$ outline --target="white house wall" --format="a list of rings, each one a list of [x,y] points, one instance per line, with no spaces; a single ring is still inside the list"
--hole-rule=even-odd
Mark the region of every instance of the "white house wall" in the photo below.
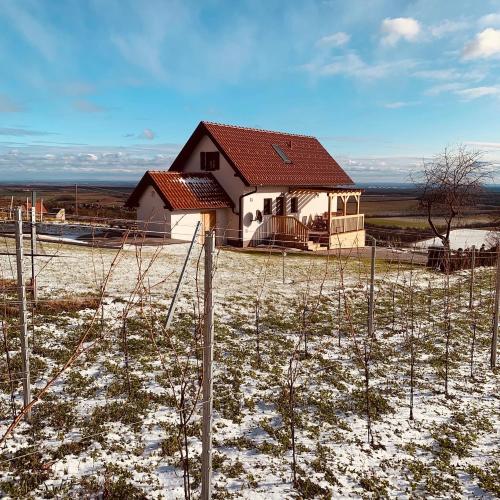
[[[203,211],[199,210],[178,210],[170,212],[171,228],[171,238],[190,241],[198,222],[203,222]],[[216,235],[218,243],[226,243],[227,237],[227,232],[225,229],[227,226],[228,214],[231,214],[231,209],[216,209]],[[200,233],[206,229],[202,226],[200,229]]]
[[[170,212],[164,208],[164,202],[152,186],[148,186],[139,200],[139,205],[137,209],[137,218],[141,229],[159,232],[169,232],[170,228]]]
[[[194,210],[179,210],[170,212],[171,227],[170,236],[172,239],[187,240],[185,241],[191,240],[193,234],[196,227],[197,223],[201,221],[201,216],[200,211]]]
[[[168,238],[183,240],[191,240],[192,235],[198,221],[202,221],[202,210],[182,210],[170,211],[164,207],[164,202],[152,186],[148,186],[145,190],[139,201],[139,205],[137,211],[137,218],[141,229],[154,232],[162,233]],[[218,242],[225,243],[231,237],[230,232],[225,229],[228,227],[228,222],[234,215],[230,208],[216,209],[216,221]]]
[[[274,188],[259,187],[257,191],[248,195],[243,198],[242,208],[243,218],[242,216],[243,243],[244,247],[248,245],[253,237],[256,230],[260,227],[261,223],[255,219],[256,211],[259,210],[263,213],[264,205],[264,198],[273,198],[273,214],[276,214],[276,198],[282,195],[283,192],[289,188],[285,187],[272,187]],[[267,220],[272,216],[264,214],[262,224],[265,224]]]
[[[250,190],[235,173],[234,169],[231,167],[222,154],[220,154],[219,170],[211,172],[216,179],[234,203],[236,213],[239,208],[239,199],[240,195]],[[213,152],[220,151],[209,137],[205,135],[196,146],[186,162],[183,172],[190,173],[205,172],[200,169],[200,152]],[[239,222],[239,218],[238,214],[231,211],[231,209],[225,209],[223,217],[225,221],[226,234],[228,239],[238,239]],[[217,226],[222,225],[217,222]]]

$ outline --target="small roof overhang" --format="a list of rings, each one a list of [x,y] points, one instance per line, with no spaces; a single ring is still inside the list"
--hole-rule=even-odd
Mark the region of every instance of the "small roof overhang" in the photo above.
[[[289,189],[289,194],[299,194],[322,193],[326,193],[329,195],[337,194],[345,196],[349,195],[358,196],[362,194],[364,190],[360,188],[350,187],[326,187],[304,186],[302,187],[293,187]]]
[[[152,186],[160,196],[168,210],[179,210],[232,208],[234,204],[212,174],[208,173],[188,173],[164,171],[147,171],[126,202],[126,206],[130,208],[138,206],[141,197],[148,186]]]

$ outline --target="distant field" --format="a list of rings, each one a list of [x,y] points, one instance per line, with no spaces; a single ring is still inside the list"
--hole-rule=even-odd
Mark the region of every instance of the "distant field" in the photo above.
[[[132,190],[132,187],[120,186],[91,186],[80,184],[76,185],[55,186],[45,185],[0,185],[0,208],[9,206],[13,196],[13,207],[26,203],[26,199],[31,197],[32,189],[36,192],[37,199],[43,199],[44,205],[50,212],[64,207],[67,214],[74,214],[76,200],[78,200],[78,215],[117,217],[126,217],[127,212],[123,208],[125,202]],[[136,216],[129,212],[130,219]]]
[[[361,211],[367,215],[377,215],[381,213],[388,214],[394,214],[394,215],[406,213],[415,213],[418,207],[418,201],[412,196],[405,197],[401,196],[389,196],[364,194],[361,198],[361,205],[360,207]]]
[[[402,229],[408,228],[417,229],[428,229],[429,227],[426,216],[409,216],[407,217],[367,217],[366,222],[367,224],[385,227],[394,227]],[[481,225],[493,223],[494,219],[491,215],[485,214],[480,214],[476,215],[471,215],[457,219],[455,226],[460,226]],[[438,225],[444,226],[445,222],[444,218],[436,217],[434,222]]]
[[[75,214],[75,201],[78,196],[78,215],[105,217],[135,218],[135,211],[124,208],[124,204],[134,186],[107,186],[103,185],[91,186],[87,184],[59,185],[34,185],[20,184],[0,185],[0,208],[7,208],[14,197],[13,206],[24,204],[31,195],[32,188],[36,191],[38,199],[43,198],[45,206],[51,211],[61,208],[65,209],[68,215]],[[366,215],[368,224],[381,227],[393,227],[401,229],[427,229],[427,220],[423,215],[419,215],[418,201],[414,190],[403,187],[399,189],[366,188],[361,198],[360,211]],[[484,224],[496,220],[500,217],[499,193],[493,191],[482,198],[481,205],[469,213],[458,225]],[[348,209],[356,209],[353,204]],[[445,222],[438,219],[438,224]]]
[[[391,217],[385,218],[371,217],[366,219],[366,223],[369,224],[384,227],[395,227],[403,229],[405,228],[426,229],[428,226],[427,222],[423,219],[419,220],[416,218]]]

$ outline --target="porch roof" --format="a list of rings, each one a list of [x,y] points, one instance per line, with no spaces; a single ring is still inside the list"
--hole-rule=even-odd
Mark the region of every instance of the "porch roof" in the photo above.
[[[306,186],[302,187],[294,187],[289,189],[289,194],[313,193],[317,193],[324,192],[330,195],[331,194],[352,195],[358,195],[362,194],[364,190],[360,188],[350,187],[309,187]]]

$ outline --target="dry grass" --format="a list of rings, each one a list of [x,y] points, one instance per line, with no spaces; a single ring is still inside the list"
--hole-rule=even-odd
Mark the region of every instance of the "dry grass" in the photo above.
[[[86,309],[96,309],[99,304],[99,298],[92,296],[83,296],[77,297],[68,296],[56,299],[43,299],[38,302],[36,309],[38,315],[46,315],[50,316],[62,314],[73,314]],[[18,306],[6,305],[2,312],[5,317],[17,317],[19,313]]]
[[[6,279],[0,278],[0,293],[4,294],[5,293],[11,293],[11,292],[16,290],[17,285],[17,281],[12,279]]]
[[[40,314],[54,315],[63,313],[68,314],[74,313],[86,309],[96,309],[99,304],[99,298],[93,296],[73,297],[69,296],[58,299],[41,301],[37,306],[37,312]]]

